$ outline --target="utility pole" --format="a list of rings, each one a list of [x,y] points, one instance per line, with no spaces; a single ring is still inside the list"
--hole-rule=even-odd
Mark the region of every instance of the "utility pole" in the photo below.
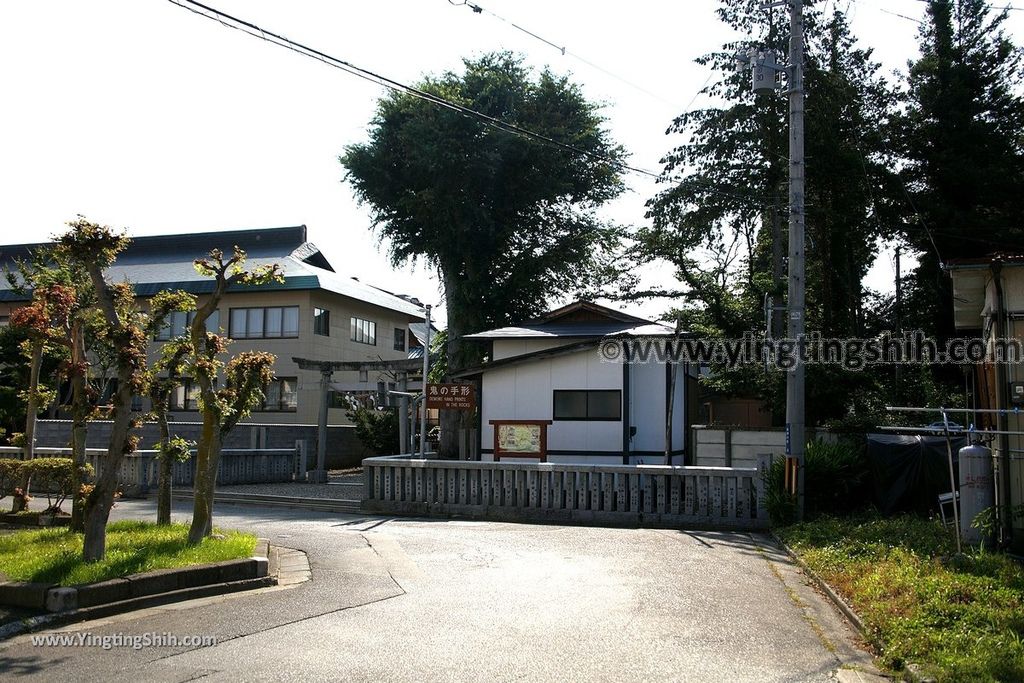
[[[895,249],[895,321],[896,333],[901,341],[902,339],[902,289],[901,266],[901,249],[899,244]],[[896,397],[898,402],[902,403],[901,388],[902,373],[901,371],[902,363],[897,363],[895,367]]]
[[[788,72],[790,166],[789,173],[789,257],[787,338],[794,344],[798,356],[793,368],[788,371],[786,393],[786,456],[795,460],[796,470],[797,519],[803,519],[805,490],[805,371],[804,360],[805,338],[805,181],[803,64],[805,48],[804,33],[804,0],[779,0],[760,6],[765,10],[789,4],[790,13],[789,69],[777,67],[777,56],[770,50],[740,52],[735,57],[740,66],[751,66],[753,91],[760,92],[778,89],[776,72]]]
[[[771,213],[772,241],[772,282],[773,292],[770,298],[771,303],[769,331],[772,338],[778,338],[784,334],[784,324],[781,288],[784,279],[783,272],[783,265],[784,257],[783,252],[780,210],[781,210],[778,200],[770,207]]]
[[[423,358],[423,367],[422,390],[424,399],[421,406],[420,445],[420,457],[424,460],[426,456],[427,416],[427,400],[426,400],[428,384],[429,363],[431,320],[431,304],[425,305],[425,327],[426,327]]]
[[[789,143],[790,149],[789,199],[790,203],[789,237],[788,326],[788,336],[802,351],[805,331],[805,165],[804,142],[804,90],[803,86],[804,34],[803,0],[790,0],[789,93],[790,117]],[[787,376],[786,404],[786,435],[787,455],[795,459],[797,466],[797,518],[802,520],[804,513],[805,477],[805,367],[801,357]]]

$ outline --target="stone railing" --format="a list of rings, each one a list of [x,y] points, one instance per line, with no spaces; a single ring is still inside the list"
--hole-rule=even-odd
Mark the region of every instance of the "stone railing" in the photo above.
[[[286,482],[305,479],[306,455],[303,445],[299,444],[294,449],[223,449],[218,468],[217,485]],[[158,478],[157,450],[138,450],[123,457],[119,466],[118,480],[127,496],[143,495],[157,486]],[[196,461],[194,456],[184,462],[175,462],[172,471],[172,485],[182,487],[192,487],[195,476]],[[71,448],[35,447],[35,457],[71,457]],[[86,451],[87,459],[97,473],[101,471],[105,449],[90,449]],[[23,458],[23,449],[15,447],[0,447],[0,457]]]
[[[504,521],[540,521],[664,527],[764,528],[768,526],[763,473],[771,458],[764,455],[755,468],[596,465],[543,463],[481,462],[413,459],[409,456],[388,456],[364,459],[365,490],[362,508],[369,512],[447,516],[456,515]]]

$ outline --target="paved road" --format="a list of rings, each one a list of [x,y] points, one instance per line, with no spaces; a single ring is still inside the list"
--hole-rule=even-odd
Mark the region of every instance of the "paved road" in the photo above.
[[[314,579],[301,585],[204,600],[68,627],[67,632],[101,635],[157,633],[215,635],[219,644],[208,647],[116,648],[34,647],[28,635],[0,644],[0,673],[39,680],[113,681],[268,680],[443,681],[547,680],[825,681],[851,677],[850,667],[870,666],[869,658],[854,646],[852,634],[830,604],[813,592],[785,556],[765,538],[746,534],[586,528],[332,515],[288,510],[222,506],[216,523],[255,531],[277,544],[307,551]],[[119,502],[117,517],[151,515],[152,502]]]

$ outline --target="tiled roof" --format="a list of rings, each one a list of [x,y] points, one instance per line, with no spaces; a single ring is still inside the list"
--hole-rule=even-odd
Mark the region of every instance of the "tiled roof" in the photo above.
[[[338,274],[320,251],[313,244],[306,241],[306,226],[291,227],[136,237],[127,249],[107,271],[108,278],[113,282],[126,280],[134,282],[137,295],[150,296],[163,289],[180,289],[198,294],[212,292],[212,280],[196,272],[193,262],[217,247],[229,255],[236,245],[247,252],[246,266],[250,268],[277,263],[284,272],[285,282],[245,288],[249,291],[265,291],[321,289],[422,319],[422,310],[407,300]],[[43,245],[0,246],[0,263],[10,264],[14,258],[26,256],[30,250]],[[9,290],[6,282],[0,281],[0,300],[16,300],[20,298]]]
[[[666,325],[651,323],[639,325],[633,322],[599,321],[583,321],[585,322],[539,324],[508,327],[467,335],[463,338],[483,340],[506,339],[597,338],[608,336],[665,336],[674,334],[674,329]]]

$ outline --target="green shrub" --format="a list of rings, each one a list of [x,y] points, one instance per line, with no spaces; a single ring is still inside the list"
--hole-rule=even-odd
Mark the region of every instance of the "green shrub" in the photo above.
[[[13,494],[15,488],[20,486],[20,480],[22,468],[22,461],[10,458],[0,458],[0,499]]]
[[[60,512],[63,502],[74,493],[74,462],[71,458],[53,457],[47,457],[25,461],[22,465],[22,474],[27,470],[35,493],[45,493],[47,500],[46,512]],[[86,476],[91,476],[93,472],[92,465],[85,464]]]
[[[809,443],[805,452],[805,515],[811,517],[826,514],[843,514],[863,508],[868,501],[869,471],[863,453],[851,442],[843,439],[833,442],[819,440]],[[784,489],[785,458],[776,458],[769,469],[767,477],[766,505],[772,522],[777,525],[791,523],[795,518],[796,502]]]
[[[354,402],[345,415],[354,423],[356,434],[362,444],[378,455],[393,455],[399,453],[399,420],[398,411],[394,409],[375,409]]]

